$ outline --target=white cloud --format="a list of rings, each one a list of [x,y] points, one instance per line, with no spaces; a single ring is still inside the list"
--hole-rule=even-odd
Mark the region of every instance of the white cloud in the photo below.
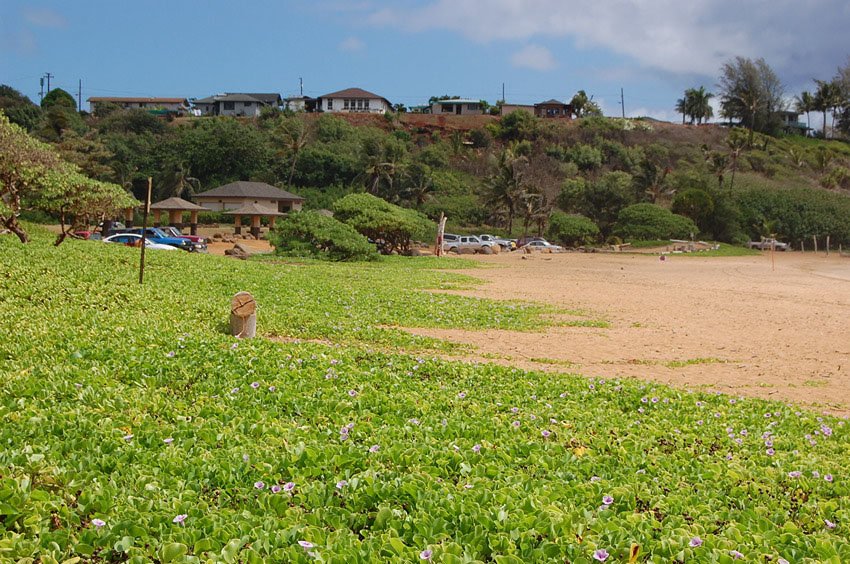
[[[366,46],[364,42],[358,38],[353,36],[347,38],[341,42],[338,46],[339,50],[346,52],[359,52],[365,50]]]
[[[544,71],[550,70],[558,66],[553,55],[547,48],[537,45],[528,45],[510,57],[510,61],[513,66],[523,68],[528,68],[533,70]]]
[[[61,14],[53,10],[44,8],[28,8],[23,11],[23,16],[26,21],[31,24],[38,27],[57,28],[62,28],[67,27],[68,23],[66,18]]]
[[[716,76],[722,63],[735,56],[762,57],[790,81],[815,76],[831,76],[850,51],[846,42],[846,29],[850,28],[850,5],[844,0],[821,0],[800,3],[792,0],[774,0],[770,3],[733,0],[658,0],[639,2],[624,2],[618,0],[460,0],[428,0],[424,4],[375,8],[367,12],[366,20],[374,25],[390,26],[415,31],[438,29],[454,31],[474,41],[525,40],[542,37],[570,38],[581,48],[603,48],[632,58],[644,67],[675,74]]]

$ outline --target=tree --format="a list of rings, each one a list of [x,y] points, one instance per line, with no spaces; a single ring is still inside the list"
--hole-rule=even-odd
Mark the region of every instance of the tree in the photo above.
[[[393,105],[393,110],[397,113],[406,113],[407,111],[406,105],[402,103],[398,103]]]
[[[373,260],[378,257],[375,248],[366,238],[349,225],[315,211],[305,211],[290,214],[272,231],[271,240],[277,254],[288,256],[304,256],[335,261]]]
[[[41,108],[33,103],[30,99],[12,87],[5,85],[0,85],[0,109],[8,118],[10,122],[19,125],[29,132],[36,128],[42,114]]]
[[[423,240],[432,236],[437,226],[420,213],[413,210],[402,208],[370,194],[359,193],[347,195],[334,203],[333,209],[335,218],[349,225],[363,235],[375,242],[383,255],[397,252],[401,254],[409,254],[411,250],[411,242],[416,239]]]
[[[579,90],[573,97],[570,102],[570,104],[576,117],[597,116],[602,116],[602,112],[601,109],[597,103],[593,102],[592,97],[588,97],[584,90]]]
[[[615,233],[624,239],[641,240],[676,239],[683,239],[693,237],[698,233],[698,229],[694,222],[688,217],[677,215],[666,209],[652,204],[642,203],[629,206],[621,210],[618,216]]]
[[[805,113],[807,117],[807,128],[811,130],[810,114],[815,108],[815,102],[814,97],[809,91],[803,91],[800,95],[795,97],[795,110],[799,113]]]
[[[827,124],[828,126],[827,113],[830,112],[833,114],[833,125],[834,127],[835,113],[837,108],[842,105],[842,90],[838,80],[826,81],[816,80],[817,88],[814,98],[814,109],[823,113],[823,138],[827,139]]]
[[[507,219],[507,230],[510,234],[513,229],[513,219],[518,207],[523,190],[524,175],[528,165],[528,157],[516,155],[515,144],[507,147],[499,154],[494,171],[487,180],[487,188],[486,197],[488,204],[500,212],[504,213]]]
[[[723,65],[719,82],[722,112],[725,117],[746,126],[750,131],[769,132],[776,126],[776,112],[782,109],[783,105],[782,99],[784,88],[777,75],[762,58],[753,61],[747,58],[737,57]]]
[[[598,227],[588,218],[580,215],[568,214],[559,211],[555,211],[549,219],[549,227],[547,233],[548,238],[564,246],[571,247],[588,244],[592,243],[598,239],[600,232]]]
[[[685,117],[690,118],[690,124],[701,123],[713,117],[713,109],[710,104],[710,99],[714,97],[714,94],[707,92],[702,85],[698,89],[694,88],[690,88],[686,90],[682,99],[677,100],[676,111],[683,114],[683,125],[685,122]]]
[[[41,102],[41,107],[46,110],[47,109],[54,106],[58,106],[77,111],[77,103],[73,96],[63,89],[57,88],[49,91],[44,97]]]

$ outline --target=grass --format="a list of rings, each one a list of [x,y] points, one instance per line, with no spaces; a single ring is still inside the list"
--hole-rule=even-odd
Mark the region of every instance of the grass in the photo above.
[[[850,445],[845,422],[780,403],[696,393],[635,381],[528,372],[486,364],[452,363],[433,358],[423,342],[376,325],[535,329],[545,326],[546,308],[431,294],[430,289],[475,285],[474,279],[404,260],[368,265],[265,263],[183,253],[150,253],[146,285],[137,285],[137,251],[90,242],[71,242],[54,249],[48,236],[39,233],[26,247],[0,236],[0,322],[5,330],[0,348],[0,562],[58,562],[418,562],[426,550],[434,563],[594,562],[595,551],[606,550],[614,562],[628,561],[631,547],[639,546],[638,562],[731,562],[736,550],[748,561],[850,562],[850,490],[847,470]],[[258,297],[260,333],[320,339],[333,344],[235,340],[225,333],[229,297],[243,288]]]

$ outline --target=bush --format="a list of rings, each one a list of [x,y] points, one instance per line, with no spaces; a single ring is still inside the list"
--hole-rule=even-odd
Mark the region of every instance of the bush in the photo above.
[[[568,161],[576,164],[580,170],[585,171],[595,170],[601,167],[603,163],[603,155],[600,150],[592,146],[584,144],[576,144],[567,151],[565,155]]]
[[[551,216],[549,222],[549,227],[547,233],[548,238],[562,245],[573,247],[591,243],[598,239],[600,232],[599,228],[589,218],[579,215],[573,215],[556,211]]]
[[[653,204],[642,203],[629,206],[620,211],[614,233],[625,239],[648,240],[673,239],[684,239],[696,234],[698,229],[694,222],[689,218],[675,214],[668,210]]]
[[[387,254],[394,252],[409,255],[411,240],[424,240],[433,236],[437,226],[422,214],[414,210],[402,208],[370,194],[359,193],[346,196],[334,203],[335,216],[378,244],[382,253]]]
[[[336,261],[375,260],[378,256],[374,246],[352,227],[333,218],[314,211],[304,211],[291,214],[278,225],[269,237],[278,254],[288,256],[308,257]]]

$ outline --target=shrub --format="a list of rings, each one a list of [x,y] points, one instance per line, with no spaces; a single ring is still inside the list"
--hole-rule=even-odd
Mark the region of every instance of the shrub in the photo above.
[[[305,211],[291,214],[275,228],[270,238],[278,254],[288,256],[311,257],[325,260],[342,261],[373,260],[377,258],[375,247],[352,227],[343,223],[336,219],[315,211]]]
[[[694,222],[689,218],[675,214],[665,208],[652,204],[643,203],[629,206],[620,211],[614,233],[625,239],[647,240],[676,239],[684,239],[696,234],[698,229]]]
[[[370,194],[359,193],[347,195],[334,203],[334,211],[337,218],[351,226],[360,233],[376,242],[382,253],[387,254],[394,252],[409,254],[411,241],[416,239],[423,240],[432,236],[436,228],[435,224],[422,214],[414,210],[402,208]]]
[[[499,125],[498,137],[503,140],[508,141],[519,141],[533,139],[536,135],[538,129],[539,121],[535,116],[525,111],[518,110],[510,113],[502,118]]]
[[[492,136],[488,130],[484,129],[477,129],[470,131],[469,137],[472,144],[473,148],[488,148],[492,143]]]
[[[601,167],[603,162],[603,156],[600,150],[592,146],[580,143],[575,145],[568,150],[566,154],[568,161],[576,164],[580,170],[585,171],[595,170]]]
[[[577,246],[591,243],[598,239],[600,232],[599,228],[588,218],[580,215],[568,214],[556,211],[551,216],[549,220],[549,227],[547,233],[547,237],[564,246]]]

